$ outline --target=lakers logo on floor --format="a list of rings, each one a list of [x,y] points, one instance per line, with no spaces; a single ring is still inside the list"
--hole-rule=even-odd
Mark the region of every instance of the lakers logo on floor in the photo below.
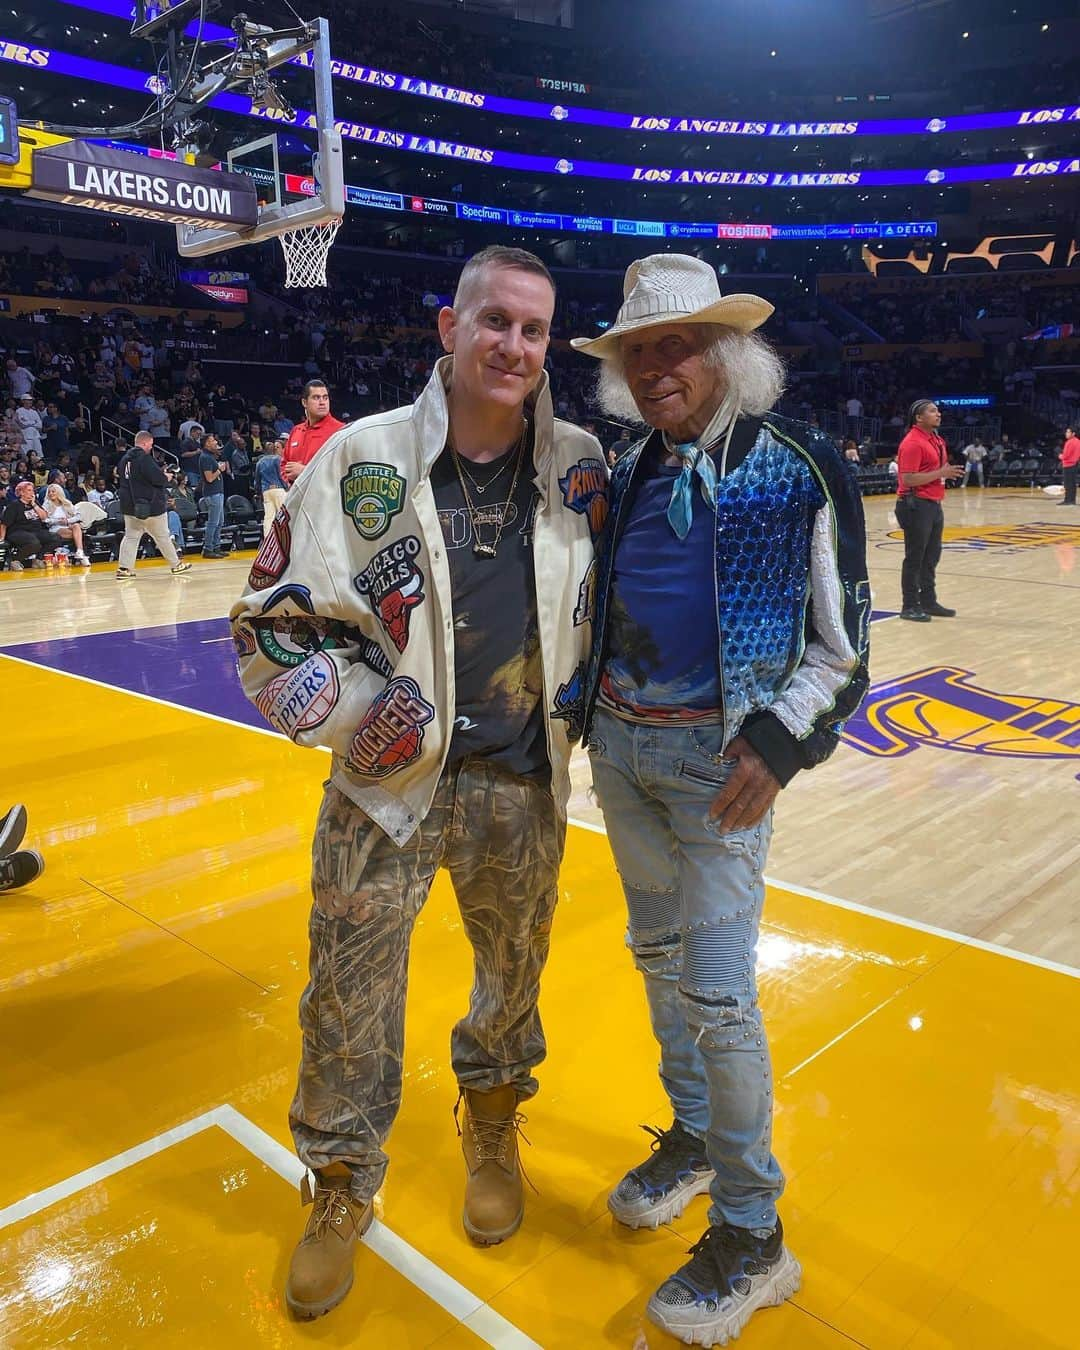
[[[872,687],[859,712],[846,723],[843,741],[868,755],[898,758],[926,745],[978,755],[1050,759],[1073,759],[1080,769],[1080,703],[1032,696],[997,693],[972,684],[973,673],[956,667],[933,666]]]
[[[1080,524],[1058,524],[1054,522],[1025,522],[1027,523],[988,525],[972,527],[946,525],[943,532],[943,549],[958,551],[976,551],[993,550],[1001,552],[1016,552],[1047,546],[1065,544],[1080,546]],[[902,530],[889,531],[888,541],[903,542]],[[885,542],[878,547],[893,547],[893,542]]]

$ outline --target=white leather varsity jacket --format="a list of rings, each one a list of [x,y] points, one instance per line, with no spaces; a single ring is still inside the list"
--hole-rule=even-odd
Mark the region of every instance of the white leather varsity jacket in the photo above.
[[[400,845],[410,838],[429,809],[448,752],[455,713],[454,611],[449,566],[429,475],[447,440],[450,357],[444,357],[415,404],[365,418],[336,433],[298,477],[255,559],[244,593],[230,614],[243,690],[272,726],[302,746],[328,746],[333,753],[332,782]],[[607,471],[598,441],[573,425],[554,419],[546,374],[529,399],[534,425],[535,482],[539,496],[532,539],[547,740],[556,806],[564,814],[569,793],[569,755],[581,732],[585,665],[588,659],[595,597],[594,545],[607,513]]]

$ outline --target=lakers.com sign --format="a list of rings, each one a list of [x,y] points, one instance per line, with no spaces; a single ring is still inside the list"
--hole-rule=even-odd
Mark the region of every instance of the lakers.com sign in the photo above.
[[[78,141],[33,152],[30,195],[54,202],[167,223],[213,227],[223,225],[254,226],[258,212],[256,184],[243,175],[210,170],[164,160],[151,160],[138,154]]]

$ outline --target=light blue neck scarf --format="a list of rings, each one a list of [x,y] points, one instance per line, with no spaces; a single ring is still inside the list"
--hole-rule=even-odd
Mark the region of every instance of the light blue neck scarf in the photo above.
[[[734,399],[728,394],[696,442],[674,443],[665,433],[663,437],[665,449],[680,462],[681,468],[673,486],[666,517],[679,540],[687,538],[692,524],[694,479],[696,475],[702,498],[714,509],[718,475],[710,450],[725,432],[719,477],[725,476],[728,451],[738,412]]]

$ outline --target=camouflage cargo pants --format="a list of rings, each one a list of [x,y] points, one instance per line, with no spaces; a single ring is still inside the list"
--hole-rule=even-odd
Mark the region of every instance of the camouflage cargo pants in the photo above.
[[[538,1085],[531,1071],[545,1057],[545,1043],[537,1006],[540,976],[547,957],[565,831],[548,788],[475,758],[449,769],[440,780],[430,812],[408,845],[399,849],[361,810],[335,788],[327,787],[314,837],[309,982],[301,998],[302,1060],[290,1121],[298,1157],[312,1169],[343,1161],[353,1170],[352,1193],[364,1201],[379,1189],[389,1162],[383,1148],[400,1104],[408,959],[412,929],[440,865],[448,869],[474,956],[474,980],[468,1011],[451,1033],[451,1059],[460,1086],[484,1090],[513,1082],[521,1099],[535,1094]]]

